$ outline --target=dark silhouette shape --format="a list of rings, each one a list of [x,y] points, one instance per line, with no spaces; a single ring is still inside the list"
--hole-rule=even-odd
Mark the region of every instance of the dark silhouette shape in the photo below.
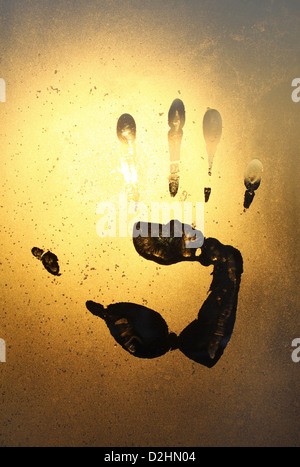
[[[179,336],[179,349],[188,357],[197,362],[210,368],[214,366],[221,357],[232,335],[236,318],[238,295],[243,267],[243,261],[240,252],[236,249],[230,246],[224,246],[214,238],[207,238],[203,246],[201,255],[198,258],[199,262],[204,266],[214,265],[213,276],[213,280],[210,289],[210,294],[202,306],[198,314],[198,319],[191,323]]]
[[[206,238],[201,248],[201,254],[197,257],[195,248],[187,248],[186,241],[195,232],[192,227],[175,220],[165,225],[137,222],[134,227],[133,243],[138,253],[144,258],[160,264],[169,265],[184,261],[196,261],[204,267],[213,265],[213,279],[209,290],[209,294],[199,311],[198,317],[183,330],[179,336],[169,331],[166,323],[159,313],[143,306],[132,303],[116,303],[105,308],[100,304],[90,301],[86,302],[87,309],[93,314],[103,319],[106,323],[114,339],[128,352],[136,357],[143,358],[155,358],[163,355],[170,350],[178,349],[189,358],[202,365],[211,368],[219,361],[231,337],[235,323],[239,289],[243,270],[243,260],[240,252],[231,246],[223,244],[214,238]],[[170,228],[170,233],[166,237],[166,228]],[[140,235],[136,236],[137,231]]]
[[[244,178],[244,182],[246,189],[244,199],[244,211],[250,207],[253,201],[255,195],[255,191],[260,187],[263,169],[261,161],[257,159],[253,159],[248,165],[245,172]]]
[[[43,250],[36,247],[35,247],[31,249],[32,253],[37,259],[41,260],[42,258],[42,256],[44,252]]]
[[[207,203],[209,200],[211,193],[211,188],[205,188],[204,190],[205,202]]]
[[[205,239],[199,256],[195,256],[195,249],[185,247],[186,238],[185,227],[189,227],[189,232],[193,232],[193,228],[177,221],[172,221],[167,225],[144,223],[139,222],[134,227],[134,232],[139,231],[144,236],[133,237],[134,245],[138,253],[147,260],[151,260],[159,264],[169,265],[184,261],[196,261],[204,267],[213,266],[213,277],[208,296],[199,311],[198,317],[183,330],[179,336],[169,331],[166,323],[159,313],[140,305],[131,303],[122,303],[112,304],[105,308],[100,304],[90,301],[86,302],[87,309],[94,315],[104,319],[114,339],[128,352],[136,357],[143,358],[155,358],[163,355],[170,350],[178,349],[190,359],[209,368],[213,367],[220,359],[231,337],[235,322],[241,276],[243,272],[243,260],[239,251],[231,246],[227,246],[213,238]],[[163,237],[164,228],[170,226],[170,235]],[[153,233],[158,233],[158,237],[152,237]]]
[[[168,134],[168,138],[170,158],[170,165],[169,188],[170,196],[175,197],[178,191],[179,187],[179,169],[180,155],[181,143],[183,135],[182,129],[185,123],[185,108],[183,102],[179,99],[175,99],[172,104],[169,110],[168,117],[168,124],[170,128]]]
[[[245,191],[244,200],[244,208],[245,210],[250,208],[251,205],[255,195],[255,192],[251,190],[247,190]]]
[[[149,359],[159,357],[167,352],[176,345],[177,336],[173,333],[170,334],[166,323],[160,314],[146,307],[131,303],[119,303],[110,305],[106,308],[99,304],[89,300],[86,304],[88,310],[94,315],[103,319],[106,323],[114,339],[128,352],[137,357]]]
[[[179,188],[179,186],[180,176],[176,173],[173,172],[173,170],[177,170],[177,166],[175,169],[175,164],[171,164],[172,167],[174,167],[174,169],[171,169],[171,173],[169,177],[169,190],[171,197],[175,197],[178,192]]]
[[[60,276],[59,269],[58,259],[57,256],[49,251],[44,254],[44,251],[36,247],[33,247],[31,251],[34,256],[38,259],[41,260],[43,265],[47,271],[53,275],[58,276]]]

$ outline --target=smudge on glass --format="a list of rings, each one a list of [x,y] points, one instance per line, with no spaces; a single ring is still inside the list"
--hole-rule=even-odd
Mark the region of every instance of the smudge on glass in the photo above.
[[[33,255],[34,256],[39,260],[41,260],[43,265],[47,271],[53,275],[58,276],[60,276],[59,269],[58,259],[56,255],[49,251],[44,254],[43,250],[36,247],[33,247],[31,251]]]
[[[128,113],[121,115],[117,123],[117,136],[121,143],[121,149],[122,153],[121,160],[121,171],[125,180],[125,187],[129,200],[132,200],[138,203],[140,197],[138,187],[138,177],[135,164],[136,158],[136,146],[135,142],[136,138],[136,124],[134,118]]]
[[[263,170],[263,166],[260,160],[254,158],[248,165],[245,172],[244,177],[244,182],[246,189],[244,200],[244,208],[245,210],[249,208],[254,198],[255,194],[254,192],[260,187]]]
[[[203,134],[206,145],[206,149],[208,158],[208,174],[211,175],[212,173],[213,160],[219,143],[222,135],[222,118],[220,114],[216,109],[212,109],[208,108],[204,116],[203,121]]]
[[[168,133],[168,137],[170,160],[169,190],[171,196],[175,197],[178,191],[179,187],[179,183],[180,175],[179,177],[180,167],[180,155],[181,145],[183,134],[183,129],[185,122],[185,108],[183,102],[179,99],[175,99],[172,104],[169,110],[168,117],[168,124],[170,128]]]

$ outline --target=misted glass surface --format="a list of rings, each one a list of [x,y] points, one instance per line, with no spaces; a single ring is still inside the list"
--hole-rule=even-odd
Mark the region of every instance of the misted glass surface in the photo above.
[[[298,89],[291,84],[300,76],[299,2],[263,0],[104,0],[0,0],[0,38],[1,256],[0,267],[1,289],[0,337],[7,363],[0,363],[0,446],[147,446],[151,447],[228,446],[299,445],[299,366],[291,360],[293,339],[299,338],[299,152],[300,145]],[[187,248],[183,237],[132,238],[133,229],[140,220],[147,226],[154,222],[146,208],[153,203],[201,204],[204,211],[204,247],[196,251]],[[107,237],[100,236],[99,224],[107,215]],[[129,208],[121,202],[125,193],[132,202]]]

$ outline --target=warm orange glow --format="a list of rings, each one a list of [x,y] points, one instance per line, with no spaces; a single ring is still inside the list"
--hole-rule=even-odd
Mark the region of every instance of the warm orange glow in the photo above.
[[[6,83],[6,102],[0,102],[1,184],[0,196],[1,228],[1,295],[0,336],[6,343],[7,363],[0,366],[1,399],[0,445],[55,445],[184,446],[220,444],[280,444],[299,441],[290,428],[298,424],[296,388],[300,370],[293,368],[287,348],[300,320],[297,307],[297,262],[293,259],[298,248],[297,217],[300,104],[291,100],[291,79],[299,75],[299,16],[293,12],[298,2],[189,1],[127,0],[117,1],[9,0],[0,2],[0,76]],[[117,203],[124,190],[137,204],[170,201],[168,179],[170,172],[168,111],[174,98],[182,99],[186,113],[180,156],[180,182],[176,202],[204,202],[204,188],[211,187],[211,197],[204,207],[204,232],[241,251],[245,264],[235,331],[223,362],[211,372],[195,365],[184,356],[169,354],[155,361],[140,361],[116,348],[103,325],[86,311],[85,300],[93,300],[106,306],[112,303],[131,301],[160,312],[171,330],[178,333],[195,318],[210,286],[212,269],[184,263],[163,267],[139,257],[129,236],[100,238],[96,231],[100,216],[96,206],[105,201]],[[218,109],[223,121],[222,135],[213,159],[212,176],[208,176],[208,162],[202,124],[207,107]],[[250,209],[243,213],[245,168],[257,156],[264,166],[263,178]],[[134,117],[136,124],[135,150],[123,151],[116,134],[117,121],[125,111]],[[51,251],[58,257],[61,277],[50,276],[31,253],[32,246]],[[129,220],[139,214],[139,206]]]

